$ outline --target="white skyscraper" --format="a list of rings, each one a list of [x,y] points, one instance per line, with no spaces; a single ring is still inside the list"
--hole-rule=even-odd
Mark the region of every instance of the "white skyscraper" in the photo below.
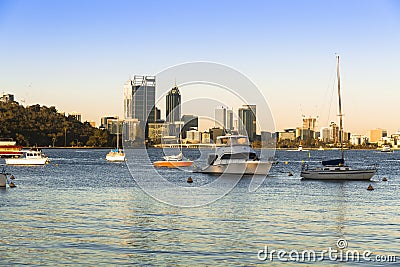
[[[155,122],[155,96],[156,76],[141,76],[135,75],[133,79],[129,79],[124,85],[124,118],[126,126],[125,129],[125,137],[132,141],[136,139],[136,133],[131,132],[132,129],[136,129],[138,122],[141,129],[143,129],[144,137],[147,138],[147,122]]]

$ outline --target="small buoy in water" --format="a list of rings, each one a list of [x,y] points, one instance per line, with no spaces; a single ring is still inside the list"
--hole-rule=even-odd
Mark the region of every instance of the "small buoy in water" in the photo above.
[[[10,179],[14,180],[16,178],[12,175],[11,174]]]
[[[290,172],[289,171],[288,176],[292,176],[294,175]]]
[[[370,190],[368,191],[374,190],[374,189],[371,184],[370,184],[367,189],[368,190]]]
[[[9,183],[10,188],[13,188],[17,186],[12,182]]]
[[[286,166],[288,163],[288,161],[285,161]]]
[[[187,183],[192,183],[193,181],[191,177],[190,176],[187,180]]]
[[[54,164],[57,166],[58,166],[58,164]]]
[[[387,178],[385,177],[381,180],[383,181],[387,181]]]

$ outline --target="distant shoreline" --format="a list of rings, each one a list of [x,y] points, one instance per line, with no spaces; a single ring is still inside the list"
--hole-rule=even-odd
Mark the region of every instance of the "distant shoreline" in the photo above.
[[[305,148],[304,147],[302,151],[300,151],[295,148],[263,148],[266,149],[273,149],[281,151],[299,152],[320,151],[340,151],[340,147],[339,149],[335,148],[336,149],[328,148],[324,148],[324,150],[320,150],[317,148]],[[113,149],[116,147],[24,147],[23,150],[30,149],[36,149],[34,148],[41,149],[86,149],[90,150],[95,149]],[[381,149],[371,148],[353,148],[351,149],[343,149],[346,150],[358,150],[360,151],[365,150],[369,150],[381,152],[381,151]],[[146,147],[148,148],[161,149],[165,148],[169,148],[170,147],[149,146],[151,147]],[[184,147],[184,149],[200,149],[197,147]],[[400,148],[392,148],[393,152],[394,151],[400,150]],[[254,149],[262,149],[262,147],[257,147]],[[391,153],[389,152],[382,152],[383,153]],[[211,146],[207,148],[212,148]]]
[[[40,149],[114,149],[114,147],[85,147],[81,146],[83,147],[25,147],[22,149],[37,149],[35,148]]]

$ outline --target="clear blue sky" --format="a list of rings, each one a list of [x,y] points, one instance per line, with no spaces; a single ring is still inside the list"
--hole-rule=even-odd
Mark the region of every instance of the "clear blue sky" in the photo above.
[[[257,85],[267,98],[275,118],[277,130],[301,125],[301,115],[320,115],[320,127],[325,126],[331,120],[336,120],[336,102],[329,108],[335,64],[335,53],[340,53],[342,60],[343,101],[345,117],[345,128],[355,133],[364,133],[367,129],[381,127],[393,132],[400,128],[398,105],[400,98],[400,1],[359,0],[351,1],[148,1],[10,1],[0,0],[0,91],[15,93],[17,100],[25,99],[27,104],[53,105],[65,112],[77,111],[82,112],[84,119],[99,121],[102,115],[123,115],[123,83],[133,74],[152,75],[172,65],[193,61],[211,61],[228,65],[244,73]]]

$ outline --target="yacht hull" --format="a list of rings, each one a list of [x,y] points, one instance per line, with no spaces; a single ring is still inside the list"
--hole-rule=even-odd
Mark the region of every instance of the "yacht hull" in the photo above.
[[[327,171],[321,170],[302,170],[300,176],[304,179],[327,180],[369,180],[375,175],[376,171],[377,170],[357,170],[353,169],[355,170],[336,170],[338,171],[332,170]]]
[[[6,158],[5,161],[7,165],[12,165],[29,166],[40,165],[44,165],[47,163],[48,159],[49,158],[36,158],[32,159],[22,158]]]
[[[201,173],[218,174],[231,174],[254,175],[267,175],[271,167],[272,162],[251,161],[245,161],[247,162],[235,163],[222,164],[210,165],[203,169],[196,171]]]

